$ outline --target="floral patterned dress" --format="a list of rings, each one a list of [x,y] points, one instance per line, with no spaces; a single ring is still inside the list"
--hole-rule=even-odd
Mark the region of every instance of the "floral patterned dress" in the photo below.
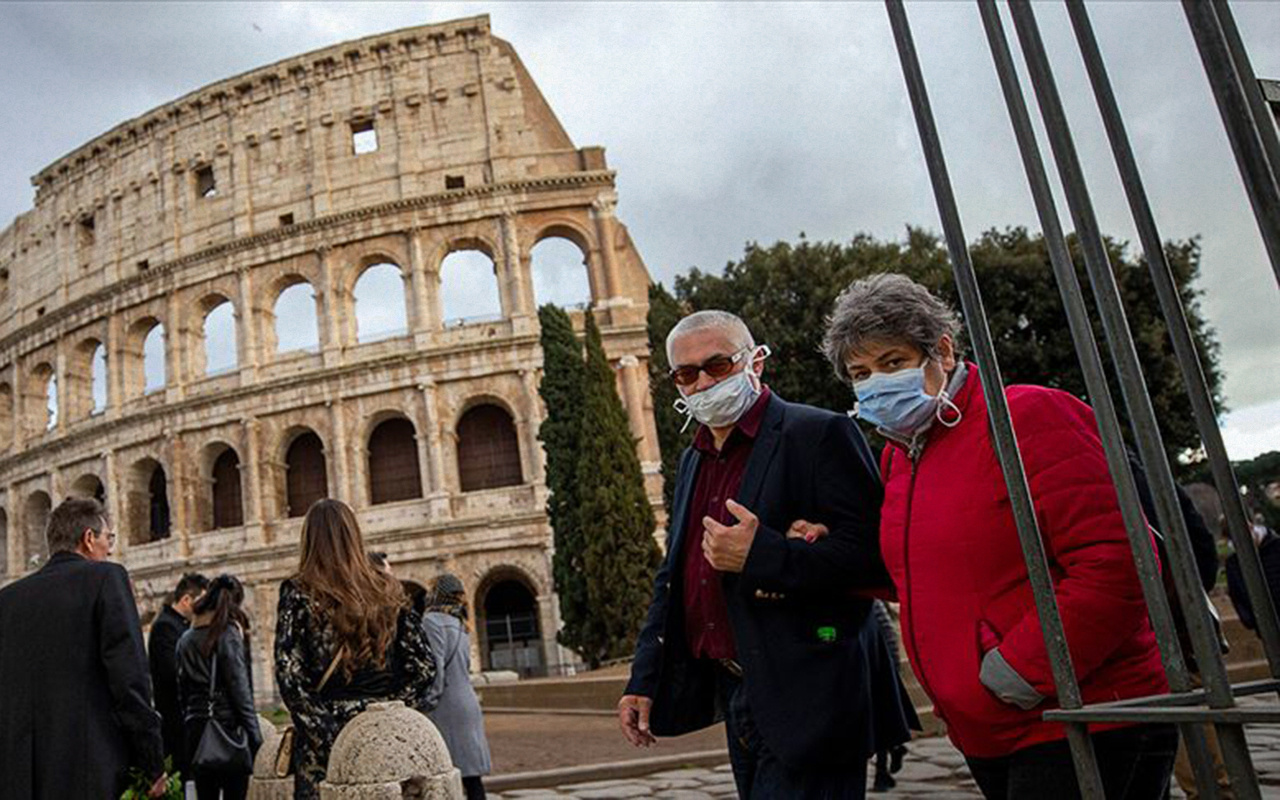
[[[410,607],[401,612],[394,641],[384,670],[361,669],[347,682],[341,669],[336,669],[322,691],[316,691],[337,650],[333,632],[322,612],[292,580],[283,581],[278,602],[275,648],[275,675],[283,700],[290,713],[295,730],[292,766],[295,774],[295,800],[316,800],[320,782],[324,779],[332,745],[345,724],[372,703],[399,699],[409,706],[423,711],[425,695],[435,676],[436,664],[423,630],[420,612]]]

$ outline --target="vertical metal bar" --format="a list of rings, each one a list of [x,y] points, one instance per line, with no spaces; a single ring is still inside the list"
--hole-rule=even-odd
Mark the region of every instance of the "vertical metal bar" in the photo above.
[[[1212,0],[1212,6],[1230,56],[1240,81],[1257,132],[1270,168],[1273,181],[1280,182],[1280,144],[1269,109],[1262,95],[1260,87],[1229,6],[1226,0]]]
[[[1262,238],[1278,282],[1280,282],[1280,192],[1259,135],[1259,126],[1251,111],[1240,76],[1231,55],[1213,6],[1204,0],[1183,0],[1183,7],[1212,90],[1258,223]]]
[[[1067,8],[1098,103],[1160,304],[1187,389],[1195,419],[1222,502],[1232,540],[1239,554],[1243,576],[1259,623],[1259,632],[1273,677],[1280,677],[1280,627],[1240,498],[1240,492],[1218,427],[1216,412],[1194,343],[1185,312],[1170,270],[1127,132],[1086,10],[1081,0],[1067,0]]]
[[[1170,687],[1175,692],[1189,692],[1193,687],[1185,662],[1134,481],[1123,436],[1079,282],[1068,249],[1014,63],[994,0],[978,0],[979,10],[1039,218],[1050,259],[1089,396],[1094,409],[1112,478],[1117,490],[1119,505]],[[1187,744],[1200,794],[1207,800],[1218,798],[1213,763],[1203,728],[1198,725],[1179,726]]]
[[[1097,223],[1061,101],[1029,0],[1011,0],[1012,15],[1060,174],[1121,387],[1155,501],[1159,525],[1166,537],[1171,570],[1211,707],[1233,708],[1234,699],[1194,563],[1185,523],[1176,496],[1175,485],[1116,283]],[[1241,725],[1220,723],[1217,727],[1228,772],[1238,799],[1251,800],[1261,797]]]
[[[901,0],[886,0],[886,6],[913,108],[965,317],[974,347],[992,429],[995,448],[1005,478],[1054,677],[1059,703],[1065,709],[1081,708],[1082,701],[1068,649],[1036,517],[1005,396],[1004,388],[974,269],[972,265],[907,17]],[[1066,728],[1082,796],[1091,800],[1104,800],[1102,782],[1086,724],[1068,723]]]

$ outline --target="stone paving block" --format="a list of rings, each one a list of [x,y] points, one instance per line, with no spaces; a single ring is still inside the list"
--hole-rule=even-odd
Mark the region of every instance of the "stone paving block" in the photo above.
[[[656,792],[652,797],[664,800],[713,800],[713,795],[707,793],[702,791],[679,789],[681,790],[666,791]]]
[[[691,767],[674,770],[669,770],[656,773],[647,777],[650,779],[698,779],[713,774],[713,771],[705,768],[695,768]]]
[[[697,780],[689,778],[677,778],[655,779],[651,777],[646,779],[655,790],[695,790],[701,787],[703,783]]]
[[[898,775],[899,779],[928,781],[949,778],[954,771],[928,762],[916,762],[914,763],[905,763],[902,770]]]
[[[557,786],[557,790],[563,792],[567,791],[574,792],[614,787],[618,786],[635,784],[638,779],[630,778],[623,779],[612,779],[592,781],[568,785]]]
[[[652,796],[650,788],[642,783],[638,782],[631,782],[619,785],[583,790],[576,788],[571,792],[572,796],[581,800],[623,800],[627,798],[648,797]]]

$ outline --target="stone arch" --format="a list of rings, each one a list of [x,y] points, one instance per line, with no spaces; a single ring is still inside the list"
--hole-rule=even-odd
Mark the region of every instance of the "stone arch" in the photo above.
[[[519,437],[514,416],[505,405],[486,399],[477,402],[470,402],[465,406],[454,427],[457,443],[457,463],[460,489],[464,492],[482,490],[522,484],[524,480]]]
[[[369,497],[371,505],[422,498],[422,483],[416,427],[409,417],[399,411],[375,414],[365,440],[368,463]]]
[[[268,352],[278,355],[293,352],[318,352],[320,348],[319,323],[320,297],[315,287],[307,277],[297,273],[288,273],[275,282],[271,296],[272,302],[268,314],[270,324],[263,326],[269,341]]]
[[[196,497],[196,517],[200,530],[207,531],[244,525],[244,496],[239,453],[232,444],[222,441],[214,441],[205,445],[200,454],[200,471],[203,487]]]
[[[34,490],[24,500],[22,519],[24,532],[24,547],[23,554],[26,561],[25,568],[30,569],[37,567],[48,555],[48,544],[46,531],[52,506],[49,494],[42,490]]]
[[[528,260],[536,305],[553,304],[566,308],[586,308],[594,299],[602,294],[596,285],[595,274],[591,267],[591,254],[593,250],[590,237],[577,226],[567,222],[555,222],[542,228],[534,238],[528,254]]]
[[[104,483],[98,475],[93,473],[84,473],[74,480],[69,488],[72,496],[85,499],[94,499],[105,505],[106,501],[106,491]]]
[[[26,414],[26,429],[29,434],[38,436],[53,428],[57,423],[58,416],[57,397],[57,379],[52,365],[48,362],[40,362],[33,367],[28,374],[27,389],[25,400]]]
[[[313,503],[329,495],[326,452],[322,439],[313,429],[303,426],[295,426],[286,432],[281,450],[284,467],[284,508],[287,517],[302,517]]]
[[[122,365],[127,394],[132,397],[143,396],[164,387],[167,378],[165,326],[160,318],[148,314],[136,320],[128,329],[122,354],[124,361]]]
[[[513,565],[499,565],[487,572],[476,588],[473,607],[483,668],[489,670],[515,670],[525,677],[545,674],[546,669],[538,599],[540,593],[537,582],[525,571]]]
[[[505,316],[495,257],[497,250],[490,242],[481,237],[472,236],[452,240],[445,246],[437,267],[439,284],[437,288],[441,306],[441,319],[445,327],[498,320]]]
[[[81,341],[72,352],[67,377],[68,420],[79,420],[105,411],[108,398],[107,354],[105,344],[96,337],[90,337]]]
[[[357,344],[408,335],[408,274],[394,259],[378,256],[362,258],[363,264],[356,273],[350,292],[352,300],[352,313],[348,316],[354,327],[348,334]]]
[[[210,293],[197,303],[198,317],[201,321],[199,332],[199,346],[190,347],[194,375],[198,378],[215,376],[235,371],[239,364],[239,348],[238,313],[234,301],[221,293]]]
[[[127,470],[126,481],[126,516],[131,544],[139,545],[170,538],[172,523],[168,473],[159,459],[144,457],[134,462]]]

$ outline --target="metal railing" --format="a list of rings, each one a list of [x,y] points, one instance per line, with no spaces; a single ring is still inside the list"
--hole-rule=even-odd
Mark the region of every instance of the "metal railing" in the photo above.
[[[885,0],[939,212],[968,330],[984,385],[996,453],[1003,470],[1054,677],[1059,708],[1044,713],[1045,719],[1064,723],[1083,797],[1105,797],[1088,729],[1090,722],[1167,722],[1179,725],[1203,798],[1218,798],[1214,764],[1202,726],[1214,725],[1233,792],[1241,800],[1261,798],[1243,727],[1246,722],[1280,722],[1280,704],[1239,708],[1236,698],[1280,690],[1280,628],[1217,421],[1213,401],[1089,17],[1081,0],[1066,0],[1068,14],[1104,123],[1214,479],[1251,602],[1256,610],[1271,679],[1233,686],[1228,677],[1209,600],[1200,585],[1171,470],[1120,295],[1031,4],[1026,0],[1009,0],[1009,10],[1062,185],[1122,398],[1155,501],[1156,524],[1167,542],[1167,561],[1203,687],[1198,689],[1181,644],[1135,484],[1118,415],[1079,281],[1068,248],[996,0],[978,0],[977,4],[1092,405],[1169,685],[1170,694],[1084,705],[1065,637],[1046,556],[1004,394],[1004,386],[910,28],[901,0]],[[1225,0],[1184,0],[1184,9],[1212,87],[1272,265],[1280,282],[1280,150],[1274,125]]]

